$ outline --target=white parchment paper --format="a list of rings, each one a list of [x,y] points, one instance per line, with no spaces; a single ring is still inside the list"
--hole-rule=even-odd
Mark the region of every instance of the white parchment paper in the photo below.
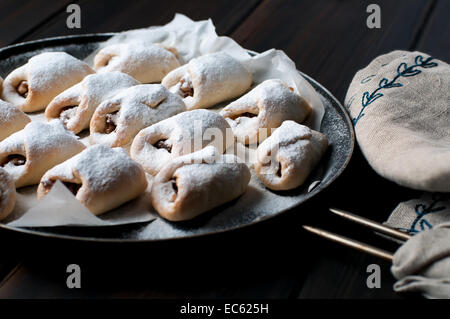
[[[176,47],[184,64],[191,59],[209,53],[224,51],[242,63],[252,72],[254,79],[253,87],[267,79],[280,78],[292,87],[309,102],[314,110],[307,123],[311,128],[318,130],[325,110],[321,100],[313,88],[298,72],[293,61],[282,51],[273,49],[253,56],[246,50],[229,37],[219,37],[211,20],[195,22],[183,15],[178,14],[167,25],[123,32],[100,44],[99,48],[87,57],[86,61],[92,65],[93,58],[98,50],[110,44],[143,41],[154,43],[162,43],[166,45]],[[61,182],[56,183],[51,192],[40,201],[36,199],[36,187],[29,187],[18,190],[17,202],[14,212],[6,221],[8,225],[16,227],[57,226],[67,225],[76,226],[107,226],[151,221],[160,218],[151,206],[149,196],[152,177],[148,176],[149,184],[147,191],[138,198],[129,202],[114,210],[97,217],[90,213],[72,194]],[[274,209],[283,210],[294,205],[297,200],[295,196],[291,197],[280,196],[268,190],[260,183],[252,171],[252,180],[247,193],[234,203],[233,207],[228,207],[227,211],[231,209],[237,212],[243,209],[267,212]],[[154,223],[147,231],[147,236],[151,237],[149,232],[154,233],[159,224],[166,233],[171,224],[165,223]],[[31,116],[33,121],[45,121],[45,117],[40,113]],[[81,138],[84,143],[89,144],[85,133]],[[221,104],[212,109],[218,111],[225,105]],[[265,209],[261,210],[260,206],[266,204]],[[266,197],[269,201],[261,201]],[[273,202],[278,205],[273,208]]]

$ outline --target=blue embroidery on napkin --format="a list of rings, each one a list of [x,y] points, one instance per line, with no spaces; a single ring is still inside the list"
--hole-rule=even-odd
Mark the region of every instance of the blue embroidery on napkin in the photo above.
[[[356,94],[352,95],[345,106],[348,110],[349,109],[354,100],[356,96]]]
[[[397,75],[390,81],[386,78],[381,79],[376,90],[371,93],[367,91],[363,93],[362,100],[362,107],[357,117],[352,119],[353,124],[355,127],[358,122],[364,115],[365,108],[376,100],[385,95],[380,92],[384,89],[387,89],[397,87],[401,87],[404,85],[402,83],[398,83],[397,80],[402,77],[409,77],[417,75],[423,72],[417,68],[421,67],[424,68],[429,68],[436,67],[438,63],[432,61],[434,57],[429,57],[424,60],[424,58],[421,54],[415,57],[415,64],[408,67],[407,63],[402,63],[398,66],[397,71]],[[365,79],[362,81],[367,80],[363,83],[370,81],[371,76],[369,80]]]
[[[440,206],[436,207],[440,202],[446,200],[448,197],[437,193],[433,193],[432,196],[432,202],[428,205],[424,203],[419,204],[415,206],[415,212],[417,216],[412,223],[409,229],[404,229],[410,233],[417,233],[432,228],[433,226],[424,216],[441,211],[446,209],[446,206]],[[417,228],[419,225],[420,229]]]
[[[367,77],[360,81],[362,82],[359,83],[364,84],[368,82],[374,77],[377,75],[371,75]]]

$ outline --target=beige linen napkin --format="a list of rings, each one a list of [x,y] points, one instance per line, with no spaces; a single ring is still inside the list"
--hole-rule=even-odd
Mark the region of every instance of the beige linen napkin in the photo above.
[[[362,152],[374,170],[384,177],[404,186],[415,189],[439,192],[450,192],[450,65],[420,52],[395,51],[376,58],[365,68],[356,73],[347,92],[345,103],[353,119],[357,139]]]
[[[394,276],[399,279],[394,286],[395,290],[401,292],[421,292],[426,298],[450,298],[450,223],[444,223],[431,230],[424,231],[410,239],[395,253],[391,270]]]
[[[376,58],[366,67],[355,74],[347,93],[345,104],[352,118],[358,143],[364,155],[374,170],[382,176],[403,186],[426,191],[421,198],[401,203],[394,209],[386,224],[413,234],[424,232],[412,238],[396,252],[392,272],[399,280],[393,288],[397,291],[420,291],[427,297],[445,298],[450,296],[450,224],[442,224],[450,221],[450,65],[420,52],[394,51]]]

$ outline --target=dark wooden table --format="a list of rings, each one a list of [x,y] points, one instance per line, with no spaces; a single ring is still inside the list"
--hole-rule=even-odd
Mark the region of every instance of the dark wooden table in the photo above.
[[[233,233],[194,240],[154,245],[116,245],[82,244],[25,237],[4,231],[0,231],[0,298],[68,298],[72,297],[177,298],[405,298],[392,291],[393,280],[388,263],[307,234],[299,227],[305,222],[368,241],[383,248],[394,250],[395,245],[355,226],[331,216],[326,207],[334,206],[349,210],[379,221],[384,221],[398,202],[419,195],[381,178],[373,171],[356,147],[352,161],[342,176],[320,196],[277,219]],[[249,1],[225,0],[210,1],[196,0],[137,1],[85,0],[77,1],[81,8],[81,29],[68,30],[66,6],[74,1],[0,0],[0,46],[58,35],[118,31],[168,23],[176,12],[184,13],[195,20],[212,18],[219,34],[230,36],[246,48],[257,51],[275,48],[284,50],[295,62],[298,68],[323,84],[341,101],[355,72],[377,56],[395,49],[420,50],[446,61],[450,61],[450,0],[361,1],[315,0],[253,0]],[[82,289],[66,288],[66,266],[75,262],[82,267]],[[381,5],[381,29],[369,29],[366,25],[366,8],[371,2]],[[380,289],[367,289],[367,265],[377,263],[382,269],[382,284]]]

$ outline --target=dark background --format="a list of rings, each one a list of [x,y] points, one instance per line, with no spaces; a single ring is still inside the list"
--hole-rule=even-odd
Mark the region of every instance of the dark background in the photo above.
[[[155,244],[122,245],[79,243],[39,239],[0,230],[0,298],[122,297],[127,298],[394,298],[415,297],[395,294],[392,289],[393,280],[386,262],[314,237],[301,229],[302,224],[316,225],[394,251],[395,245],[360,228],[338,219],[326,211],[328,207],[334,206],[383,222],[398,202],[420,196],[419,192],[407,190],[381,178],[372,170],[357,148],[348,168],[334,184],[318,197],[280,217],[240,231],[198,239]],[[168,23],[178,11],[195,20],[211,18],[216,26],[218,34],[230,36],[245,48],[261,52],[271,48],[282,49],[293,59],[299,69],[323,84],[342,102],[347,88],[355,72],[366,65],[377,56],[395,49],[419,50],[446,61],[450,61],[450,0],[349,1],[329,0],[292,0],[142,1],[46,1],[0,0],[0,46],[60,35],[118,31]],[[66,266],[71,263],[80,264],[82,271],[82,288],[71,290],[66,287]],[[374,262],[382,267],[382,285],[380,289],[368,289],[366,285],[366,267]],[[374,2],[381,6],[381,29],[366,28],[366,6]],[[70,2],[81,5],[81,29],[68,30],[66,7]]]

